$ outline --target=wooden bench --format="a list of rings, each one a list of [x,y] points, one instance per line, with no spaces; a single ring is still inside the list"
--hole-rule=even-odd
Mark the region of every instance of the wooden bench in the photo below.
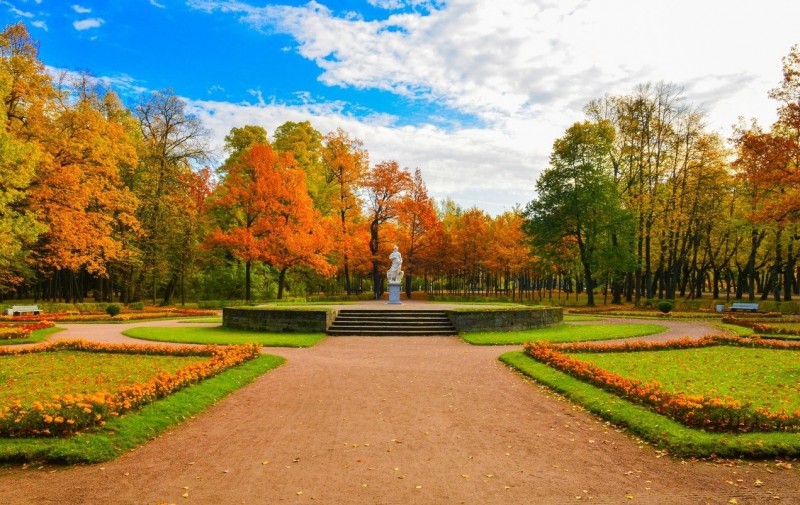
[[[736,302],[731,305],[730,310],[734,312],[737,311],[758,312],[759,303],[746,303]]]
[[[29,313],[36,315],[38,315],[42,312],[37,305],[15,305],[10,308],[4,310],[4,314],[7,315],[17,316]]]

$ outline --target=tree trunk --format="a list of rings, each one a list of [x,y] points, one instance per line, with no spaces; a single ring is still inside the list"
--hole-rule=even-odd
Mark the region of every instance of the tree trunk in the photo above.
[[[281,269],[279,274],[277,299],[280,300],[282,299],[285,283],[286,273],[289,267],[285,267]]]
[[[245,300],[248,304],[251,299],[251,261],[248,259],[245,263]]]

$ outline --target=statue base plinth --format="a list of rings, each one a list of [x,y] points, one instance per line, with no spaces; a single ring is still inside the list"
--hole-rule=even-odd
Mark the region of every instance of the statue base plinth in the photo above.
[[[388,304],[401,304],[400,297],[401,287],[401,283],[396,283],[390,282],[388,286],[389,286],[389,299]]]

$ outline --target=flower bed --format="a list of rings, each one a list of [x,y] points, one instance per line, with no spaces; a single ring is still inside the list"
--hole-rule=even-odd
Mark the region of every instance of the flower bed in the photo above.
[[[760,334],[775,335],[791,335],[800,336],[800,329],[794,328],[786,328],[773,324],[766,324],[761,322],[739,319],[732,316],[723,318],[723,323],[732,324],[749,328]],[[794,322],[793,318],[791,321]]]
[[[525,344],[525,353],[534,359],[579,379],[599,387],[637,404],[644,405],[659,413],[691,427],[723,432],[780,431],[800,431],[800,410],[792,413],[770,411],[753,408],[750,403],[742,403],[730,397],[721,398],[666,392],[657,381],[646,382],[630,379],[587,362],[568,356],[566,352],[629,352],[696,348],[717,345],[730,345],[789,350],[800,350],[800,344],[784,342],[766,341],[756,338],[741,338],[724,335],[716,335],[693,340],[687,338],[673,341],[652,343],[638,342],[615,344],[567,344],[555,345],[545,342]]]
[[[149,309],[131,311],[125,310],[119,315],[112,317],[105,312],[97,311],[71,312],[58,312],[36,315],[10,316],[0,316],[0,321],[28,322],[41,321],[74,322],[132,321],[176,317],[197,317],[218,315],[218,311],[210,310],[171,308],[151,308]]]
[[[176,347],[105,344],[79,340],[55,342],[28,348],[0,349],[0,355],[17,355],[30,353],[69,350],[92,352],[182,356],[209,356],[208,360],[191,364],[173,373],[159,372],[147,382],[130,384],[112,392],[104,391],[91,394],[69,394],[35,402],[31,405],[24,405],[18,400],[0,408],[0,436],[7,437],[51,436],[65,436],[90,427],[103,425],[108,418],[142,406],[169,395],[178,390],[201,381],[258,356],[260,352],[260,346],[252,344],[234,346]]]
[[[0,323],[0,340],[23,339],[28,338],[32,332],[41,329],[49,328],[54,326],[53,321],[42,321],[42,322],[31,324],[16,324]]]

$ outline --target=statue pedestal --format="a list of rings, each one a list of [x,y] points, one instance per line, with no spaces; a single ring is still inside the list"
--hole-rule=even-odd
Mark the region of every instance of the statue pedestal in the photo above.
[[[389,288],[389,299],[388,304],[401,304],[400,300],[401,284],[397,282],[389,282],[388,286]]]

